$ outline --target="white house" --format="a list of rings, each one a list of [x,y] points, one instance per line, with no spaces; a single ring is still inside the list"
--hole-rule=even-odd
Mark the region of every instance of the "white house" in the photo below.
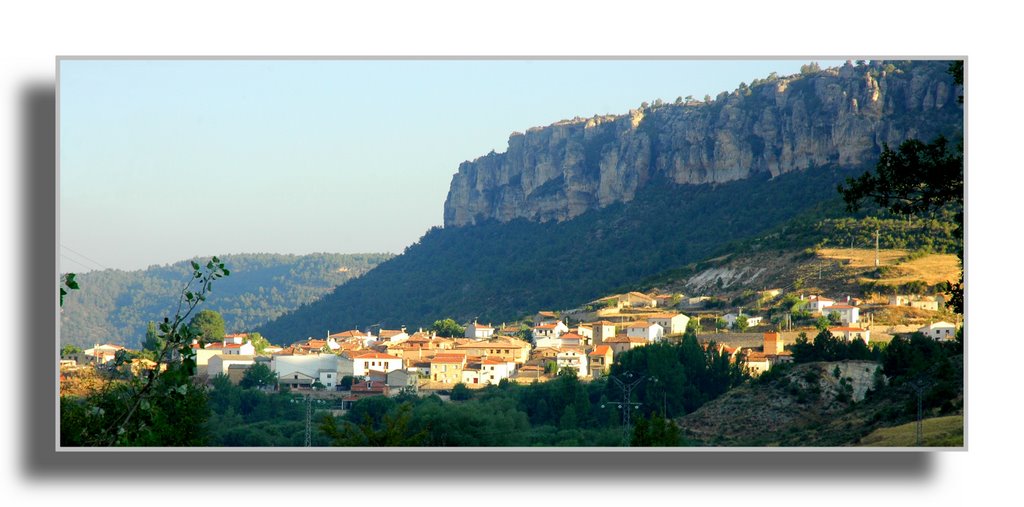
[[[823,296],[815,296],[808,297],[808,309],[813,312],[823,312],[824,309],[837,303],[836,301]]]
[[[479,375],[482,383],[489,384],[498,384],[501,380],[511,377],[515,370],[515,363],[511,361],[506,361],[499,359],[486,358],[481,360],[480,367],[480,371]]]
[[[588,375],[587,362],[587,355],[581,349],[571,348],[564,348],[559,350],[556,356],[556,362],[559,370],[566,368],[571,368],[576,370],[579,377],[583,377]]]
[[[403,360],[399,357],[377,352],[366,352],[360,353],[356,352],[351,358],[353,366],[352,375],[356,377],[364,377],[369,374],[369,370],[380,371],[386,373],[403,368]]]
[[[763,318],[758,316],[743,315],[742,313],[729,313],[725,315],[724,314],[723,319],[729,328],[733,328],[736,322],[740,316],[747,318],[747,327],[753,327],[761,324]]]
[[[536,343],[537,339],[549,338],[558,338],[562,333],[568,332],[568,328],[561,320],[554,323],[536,325],[532,330],[532,335]]]
[[[625,324],[626,334],[629,337],[643,338],[650,342],[658,342],[664,335],[664,328],[660,325],[656,323],[644,321],[638,321]]]
[[[407,340],[409,336],[404,328],[400,330],[393,330],[379,329],[378,336],[381,341],[391,343],[399,343]]]
[[[939,321],[920,328],[919,327],[918,332],[932,339],[945,341],[948,340],[954,340],[956,335],[956,326],[951,323],[943,321]]]
[[[655,323],[661,326],[666,334],[682,334],[685,330],[690,318],[680,313],[663,313],[653,315],[647,317],[647,321]]]
[[[494,335],[494,328],[490,326],[480,324],[474,321],[466,327],[465,338],[473,338],[480,339],[489,338]]]
[[[859,308],[854,306],[843,304],[834,304],[827,307],[823,311],[823,315],[828,315],[834,313],[838,314],[838,316],[841,322],[848,325],[859,322]]]
[[[870,330],[856,327],[833,327],[828,329],[832,335],[838,338],[843,338],[845,341],[850,342],[856,339],[864,340],[865,344],[870,344]]]
[[[226,355],[251,356],[255,354],[255,349],[251,341],[247,341],[243,344],[231,342],[225,342],[221,351],[221,354]]]

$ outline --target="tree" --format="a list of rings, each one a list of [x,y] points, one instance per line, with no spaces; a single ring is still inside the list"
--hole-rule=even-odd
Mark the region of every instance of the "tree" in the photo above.
[[[277,382],[277,376],[265,363],[260,362],[255,364],[246,370],[239,384],[240,387],[248,389],[251,388],[262,388],[275,386]]]
[[[473,394],[468,387],[464,384],[460,382],[460,383],[454,385],[451,391],[450,398],[453,401],[463,401],[468,400],[472,398]]]
[[[427,427],[416,432],[410,426],[412,411],[411,403],[404,403],[393,410],[375,415],[368,413],[364,414],[359,424],[354,424],[343,420],[343,426],[339,429],[335,418],[327,415],[322,421],[320,428],[331,440],[332,445],[339,446],[373,446],[402,447],[423,445],[428,435]]]
[[[874,172],[867,172],[857,178],[848,178],[845,184],[837,187],[851,213],[857,211],[865,200],[872,200],[879,206],[896,214],[925,216],[942,208],[951,208],[955,213],[958,237],[963,237],[963,141],[958,142],[955,148],[950,147],[945,137],[941,136],[927,144],[915,139],[905,140],[895,152],[885,144]],[[963,253],[962,241],[958,253],[961,263],[960,281],[956,284],[950,283],[950,305],[956,313],[963,313],[963,275],[962,271]],[[963,61],[957,61],[950,65],[949,71],[957,85],[963,85]]]
[[[734,326],[739,332],[744,332],[749,326],[748,319],[745,315],[741,315],[737,317]]]
[[[248,333],[247,337],[254,347],[255,353],[258,354],[262,354],[266,348],[270,345],[269,341],[259,333],[255,332],[256,333]]]
[[[431,329],[439,336],[444,337],[461,337],[465,336],[466,328],[460,325],[451,318],[445,318],[447,319],[435,321]]]
[[[682,442],[681,434],[679,428],[672,420],[668,420],[655,413],[648,418],[641,418],[634,428],[631,445],[641,447],[668,447],[679,446]]]
[[[60,306],[63,307],[64,297],[68,294],[68,290],[79,290],[79,284],[75,281],[76,275],[75,273],[67,273],[61,277],[59,289]]]
[[[82,352],[81,348],[71,344],[67,344],[61,347],[60,354],[62,357],[77,354]]]
[[[154,356],[156,365],[142,374],[115,381],[109,380],[103,389],[83,398],[61,397],[61,445],[97,446],[132,445],[154,446],[203,445],[206,418],[209,414],[205,390],[191,382],[197,368],[192,342],[196,335],[186,321],[207,297],[214,281],[231,273],[215,256],[204,268],[192,261],[193,274],[180,293],[177,310],[173,318],[165,317],[158,327],[158,337],[164,345]],[[120,353],[110,362],[108,371],[116,372],[130,360],[129,355]]]
[[[163,344],[158,336],[155,322],[150,321],[147,326],[146,336],[143,342],[142,347],[143,350],[156,353],[163,348]]]
[[[193,317],[189,324],[194,334],[202,338],[205,343],[209,343],[218,341],[222,341],[225,335],[225,324],[222,316],[218,312],[211,310],[202,310]]]

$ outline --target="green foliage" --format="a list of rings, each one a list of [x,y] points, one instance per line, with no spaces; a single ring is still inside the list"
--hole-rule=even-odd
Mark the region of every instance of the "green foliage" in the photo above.
[[[225,256],[222,260],[232,266],[230,283],[219,286],[216,295],[205,302],[205,307],[222,313],[227,329],[233,332],[250,330],[327,294],[337,286],[363,274],[392,256],[388,254],[318,254],[304,255],[246,254]],[[139,349],[148,323],[156,316],[174,314],[181,281],[191,275],[190,261],[184,261],[164,266],[155,266],[139,271],[105,270],[79,274],[75,280],[82,285],[75,297],[65,299],[60,325],[62,342],[85,346],[107,342]],[[276,335],[263,333],[272,339]]]
[[[68,290],[79,290],[79,285],[75,279],[77,274],[73,273],[67,273],[61,277],[59,289],[60,306],[63,307],[64,303],[64,297],[68,294]]]
[[[158,352],[163,349],[164,344],[158,335],[155,322],[150,321],[147,325],[147,327],[145,339],[142,344],[142,349],[151,352]]]
[[[63,358],[65,356],[69,356],[80,353],[83,351],[80,347],[70,344],[66,344],[61,347],[60,354]]]
[[[254,364],[246,370],[239,384],[240,387],[248,389],[251,388],[272,388],[276,386],[277,382],[277,376],[264,362],[259,362]]]
[[[678,426],[671,420],[667,420],[655,413],[649,417],[640,419],[634,428],[631,445],[639,447],[673,447],[681,445],[682,441],[681,432]]]
[[[825,329],[820,331],[813,341],[809,341],[805,333],[799,334],[794,344],[788,347],[792,354],[795,363],[822,361],[867,360],[880,360],[882,353],[881,349],[877,347],[870,348],[863,340],[857,339],[849,341],[833,336],[829,330]]]
[[[471,399],[473,396],[473,392],[464,384],[460,382],[454,385],[451,391],[450,398],[453,401],[463,401]]]
[[[83,398],[62,400],[61,427],[61,441],[75,446],[159,446],[196,445],[204,439],[203,428],[207,412],[205,392],[191,382],[196,369],[195,353],[191,347],[195,333],[185,323],[210,292],[214,281],[230,274],[224,263],[214,256],[203,268],[193,260],[191,276],[180,294],[177,311],[173,318],[164,318],[159,325],[157,338],[165,345],[155,354],[156,367],[138,376],[130,375],[127,367],[132,357],[122,350],[104,367],[110,378],[101,390]]]
[[[454,320],[450,318],[446,318],[446,319],[434,321],[431,330],[435,332],[438,336],[445,337],[465,337],[466,328],[460,325]]]
[[[738,332],[743,332],[747,330],[749,326],[748,322],[748,318],[744,315],[739,315],[734,323],[734,327]]]
[[[225,335],[225,324],[223,318],[218,312],[211,310],[202,310],[193,317],[189,324],[193,334],[201,338],[205,343],[222,342]]]
[[[255,332],[253,333],[248,333],[247,338],[252,344],[254,346],[254,350],[256,354],[261,354],[265,351],[266,347],[271,345],[269,341],[259,333]]]
[[[422,445],[426,438],[427,434],[426,430],[413,431],[410,427],[412,413],[411,405],[406,402],[397,407],[394,413],[385,413],[378,419],[368,415],[357,425],[348,422],[339,429],[335,418],[328,416],[324,417],[321,424],[321,428],[335,446],[405,447]]]

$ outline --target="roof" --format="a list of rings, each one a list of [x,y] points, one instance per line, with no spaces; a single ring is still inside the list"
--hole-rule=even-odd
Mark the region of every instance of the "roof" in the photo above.
[[[614,326],[616,325],[612,322],[604,320],[602,320],[590,324],[590,325],[595,326]]]
[[[594,349],[589,355],[592,356],[603,356],[608,354],[611,350],[610,346],[604,345],[600,345]]]
[[[461,363],[466,360],[466,356],[462,354],[438,354],[430,361],[433,363]]]
[[[376,352],[370,352],[353,356],[353,359],[388,359],[401,360],[397,356]]]
[[[648,341],[646,339],[638,337],[633,337],[622,335],[618,335],[604,340],[605,343],[645,343]]]
[[[390,330],[380,329],[378,335],[382,338],[389,338],[406,332],[403,330]]]
[[[656,323],[651,323],[644,321],[634,321],[636,322],[631,322],[625,325],[627,327],[632,328],[637,327],[641,327],[648,328],[654,325],[656,325]]]
[[[547,324],[543,324],[535,326],[534,329],[552,329],[556,328],[559,324],[563,324],[560,321],[556,323]]]
[[[669,319],[674,318],[678,316],[684,316],[680,313],[659,313],[661,314],[656,314],[648,316],[648,318]]]
[[[562,334],[560,338],[564,340],[567,339],[584,339],[585,337],[577,333],[573,332],[568,332],[563,334]]]
[[[955,324],[944,321],[938,321],[940,322],[935,322],[919,328],[919,330],[940,328],[956,328]]]

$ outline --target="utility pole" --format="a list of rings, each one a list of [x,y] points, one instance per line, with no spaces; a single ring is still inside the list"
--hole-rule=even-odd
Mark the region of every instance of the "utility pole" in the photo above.
[[[304,443],[305,447],[311,447],[311,440],[312,428],[311,424],[312,408],[312,400],[311,396],[308,392],[305,397],[306,404],[305,423],[305,438]]]
[[[876,227],[875,242],[875,267],[878,268],[880,264],[879,259],[879,239],[880,229]]]
[[[633,373],[627,372],[624,376],[628,378],[625,382],[616,377],[611,375],[608,376],[623,390],[623,400],[615,405],[622,410],[623,424],[623,446],[629,446],[631,441],[632,434],[631,429],[631,411],[634,406],[639,407],[642,403],[635,402],[631,402],[631,390],[645,380],[647,376],[642,376],[633,381]]]
[[[925,391],[929,385],[926,381],[918,379],[910,385],[917,395],[917,410],[916,433],[916,445],[920,447],[922,445],[923,437],[923,396]]]

